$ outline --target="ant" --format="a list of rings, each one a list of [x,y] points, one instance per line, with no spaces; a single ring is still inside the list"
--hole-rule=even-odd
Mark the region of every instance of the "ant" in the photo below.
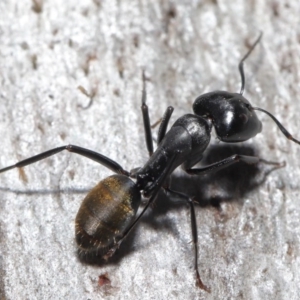
[[[168,185],[168,179],[174,170],[180,165],[186,173],[193,175],[201,175],[207,172],[219,170],[239,162],[250,164],[255,164],[259,162],[268,162],[255,156],[235,155],[201,168],[191,168],[202,159],[203,153],[210,142],[212,128],[214,127],[219,140],[229,143],[246,141],[262,131],[262,125],[256,115],[255,111],[261,111],[271,117],[285,136],[289,139],[299,144],[300,142],[293,137],[271,113],[260,108],[251,106],[248,100],[243,97],[245,82],[243,63],[247,58],[261,39],[262,32],[238,64],[241,80],[241,88],[239,93],[232,93],[225,91],[215,91],[198,96],[193,105],[194,114],[187,114],[177,119],[171,128],[167,131],[168,124],[174,108],[169,106],[164,114],[159,127],[157,141],[157,149],[153,152],[153,141],[146,97],[146,78],[143,72],[142,111],[146,144],[149,155],[149,159],[143,167],[128,171],[122,168],[118,163],[99,153],[73,145],[68,145],[55,148],[18,162],[13,165],[0,169],[0,173],[16,168],[21,168],[51,156],[65,150],[75,153],[95,161],[116,173],[100,181],[87,195],[83,201],[77,214],[75,222],[75,232],[79,255],[98,255],[105,259],[111,257],[131,231],[135,227],[149,207],[153,203],[161,189],[173,198],[185,201],[190,206],[191,226],[194,249],[194,268],[197,286],[206,291],[211,292],[201,281],[198,269],[198,241],[195,209],[193,200],[188,195],[171,189]],[[135,218],[143,196],[149,200],[139,215]]]

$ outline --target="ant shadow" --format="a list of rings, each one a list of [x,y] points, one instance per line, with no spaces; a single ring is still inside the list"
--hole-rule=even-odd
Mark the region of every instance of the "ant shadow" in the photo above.
[[[266,179],[271,172],[283,166],[282,165],[266,164],[262,162],[250,165],[242,162],[239,162],[221,170],[200,175],[189,175],[184,172],[175,172],[170,179],[170,188],[179,192],[186,194],[193,199],[195,204],[203,208],[208,207],[214,207],[219,210],[221,202],[236,202],[243,203],[245,195],[258,188]],[[148,210],[139,222],[155,230],[165,231],[170,232],[175,235],[181,234],[176,231],[175,221],[171,219],[167,216],[167,212],[173,209],[189,209],[186,202],[176,200],[169,196],[165,192],[161,191],[158,195],[154,203]],[[236,154],[251,156],[259,156],[257,152],[253,147],[248,145],[224,144],[220,144],[211,146],[207,149],[199,167],[211,164]],[[118,250],[108,261],[104,261],[101,256],[85,255],[78,255],[80,261],[88,264],[97,265],[112,265],[117,264],[126,256],[135,251],[135,237],[140,226],[136,226],[122,244]],[[146,248],[148,244],[138,245],[138,248]],[[151,243],[154,241],[150,241],[146,243]]]
[[[218,171],[214,171],[201,175],[189,175],[185,173],[181,175],[175,175],[172,179],[171,187],[180,192],[187,194],[193,199],[195,203],[200,205],[201,207],[212,206],[219,208],[222,202],[237,202],[242,203],[245,195],[256,189],[263,184],[267,177],[271,172],[284,166],[284,164],[265,161],[257,164],[248,164],[243,162],[239,162]],[[211,146],[201,161],[200,168],[222,160],[235,154],[260,157],[259,153],[252,146],[245,145],[222,144]]]

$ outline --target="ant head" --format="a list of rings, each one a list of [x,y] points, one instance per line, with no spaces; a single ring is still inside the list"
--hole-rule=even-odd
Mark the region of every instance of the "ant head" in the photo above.
[[[218,137],[222,142],[241,142],[249,139],[253,137],[262,130],[262,125],[256,114],[253,110],[248,100],[245,99],[241,94],[222,91],[215,91],[199,96],[195,101],[193,105],[193,110],[196,115],[211,119]]]

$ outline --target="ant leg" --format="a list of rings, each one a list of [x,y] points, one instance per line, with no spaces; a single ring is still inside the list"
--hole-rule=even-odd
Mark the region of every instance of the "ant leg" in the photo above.
[[[142,106],[141,106],[143,118],[145,137],[147,149],[150,157],[153,153],[153,142],[149,113],[148,107],[146,103],[146,81],[145,74],[143,71],[143,80],[142,101]],[[169,106],[164,114],[163,118],[158,122],[161,122],[158,133],[157,144],[159,144],[165,135],[170,118],[174,110],[173,106]]]
[[[107,259],[112,256],[129,234],[136,225],[152,203],[153,203],[156,198],[157,195],[163,184],[169,175],[169,174],[172,169],[177,156],[177,154],[173,155],[173,156],[164,170],[157,180],[151,185],[152,189],[151,190],[151,196],[148,201],[146,205],[140,214],[120,237],[109,250],[104,257],[104,259]],[[145,190],[144,192],[144,196],[146,194]]]
[[[163,116],[158,132],[157,140],[157,144],[161,144],[160,143],[164,137],[166,132],[169,121],[174,110],[175,109],[171,106],[169,106]]]
[[[150,122],[148,107],[146,103],[146,85],[145,81],[146,81],[144,70],[142,76],[143,81],[142,100],[142,106],[141,106],[143,118],[144,128],[146,144],[149,155],[150,157],[153,153],[153,143],[151,127]]]
[[[123,242],[140,220],[141,218],[149,207],[154,201],[158,193],[158,190],[157,193],[153,194],[149,200],[140,214],[128,228],[122,235],[119,239],[120,240],[116,241],[106,254],[102,257],[106,260],[111,257],[120,246],[122,242]]]
[[[39,154],[18,162],[16,164],[0,169],[0,173],[16,168],[21,168],[39,161],[65,150],[75,153],[88,158],[97,162],[111,170],[116,173],[125,175],[129,177],[129,172],[123,169],[119,164],[107,157],[101,154],[88,149],[73,145],[68,145],[55,148]]]
[[[238,66],[241,78],[241,87],[240,94],[243,95],[245,84],[245,79],[243,65],[244,62],[249,56],[253,50],[259,42],[263,34],[262,31],[259,36],[246,54],[240,61]]]
[[[198,238],[197,229],[196,216],[195,212],[194,203],[192,199],[186,195],[182,193],[172,190],[168,188],[164,188],[166,192],[171,194],[175,197],[182,199],[189,204],[190,207],[191,221],[192,237],[194,246],[194,256],[195,254],[194,261],[194,269],[196,274],[197,284],[198,287],[210,293],[211,292],[209,288],[203,284],[203,283],[200,277],[198,269]]]
[[[147,147],[150,157],[153,153],[153,148],[152,137],[151,128],[150,121],[148,111],[148,107],[146,103],[146,97],[145,88],[144,86],[143,93],[143,100],[142,109],[144,124],[145,134]],[[171,116],[174,110],[173,106],[169,106],[163,116],[162,119],[157,122],[158,123],[153,126],[155,126],[161,122],[158,133],[157,144],[159,144],[165,135],[168,124]],[[136,178],[136,174],[140,167],[139,167],[132,169],[130,172],[130,177],[135,178]],[[149,144],[149,139],[151,139],[150,148],[149,147],[148,142]]]
[[[184,170],[189,174],[192,175],[197,175],[212,171],[217,171],[227,167],[235,163],[242,162],[244,162],[248,164],[255,164],[261,161],[262,162],[270,164],[278,165],[279,168],[282,164],[275,162],[268,162],[255,156],[248,156],[235,154],[218,162],[212,164],[201,168],[189,169],[184,168],[185,166],[183,165]]]
[[[190,155],[188,159],[181,165],[181,167],[183,170],[187,170],[191,169],[194,165],[201,161],[203,157],[203,154],[201,153],[195,153],[194,155]]]

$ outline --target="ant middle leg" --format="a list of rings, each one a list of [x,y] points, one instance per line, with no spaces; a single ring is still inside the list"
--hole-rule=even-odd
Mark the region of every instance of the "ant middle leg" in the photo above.
[[[65,146],[57,147],[39,154],[20,161],[13,165],[0,169],[0,173],[2,173],[15,168],[21,168],[39,161],[56,154],[65,150],[75,153],[95,161],[106,167],[114,172],[118,174],[122,174],[129,177],[129,172],[123,169],[119,164],[107,157],[101,154],[88,149],[73,145],[67,145]]]

